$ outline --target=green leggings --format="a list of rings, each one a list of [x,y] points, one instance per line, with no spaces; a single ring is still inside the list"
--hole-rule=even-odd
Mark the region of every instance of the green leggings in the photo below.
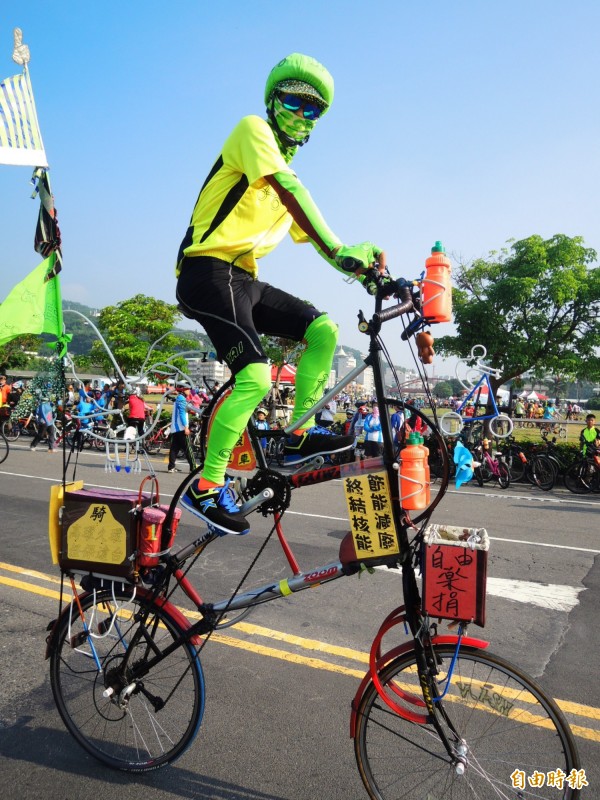
[[[227,465],[235,444],[255,409],[271,388],[271,367],[267,364],[258,362],[250,364],[237,373],[233,390],[222,404],[212,422],[205,463],[202,472],[203,478],[218,484],[223,483]],[[291,423],[296,421],[320,399],[328,378],[336,345],[338,327],[325,313],[317,318],[308,326],[305,335],[307,347],[300,359],[296,373],[295,402]],[[302,427],[306,428],[315,423],[313,418]]]

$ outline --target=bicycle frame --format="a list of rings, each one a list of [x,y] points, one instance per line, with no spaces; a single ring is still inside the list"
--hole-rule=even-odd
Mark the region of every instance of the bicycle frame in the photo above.
[[[497,459],[490,454],[489,450],[483,448],[483,457],[487,465],[491,471],[494,477],[499,477],[500,473],[499,472]]]
[[[469,423],[475,420],[484,420],[496,418],[500,413],[497,406],[490,383],[488,374],[484,373],[477,383],[465,398],[456,410],[456,413],[460,415],[464,423]],[[491,400],[493,411],[491,414],[477,415],[472,417],[464,416],[461,413],[473,396],[476,395],[476,403],[477,405],[481,392],[486,387],[488,394],[488,402]]]

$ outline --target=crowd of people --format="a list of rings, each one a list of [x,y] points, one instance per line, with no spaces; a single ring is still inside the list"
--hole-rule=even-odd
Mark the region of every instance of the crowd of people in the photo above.
[[[49,452],[56,452],[56,419],[63,413],[74,415],[83,430],[101,422],[107,428],[125,424],[137,436],[142,436],[149,420],[156,409],[145,401],[139,388],[127,388],[124,381],[118,380],[100,387],[89,381],[77,385],[69,384],[62,399],[52,395],[51,391],[35,390],[34,410],[30,411],[24,425],[33,419],[35,432],[29,450],[34,451],[45,441]],[[350,394],[341,393],[326,404],[317,416],[317,425],[332,429],[354,440],[354,450],[359,448],[366,458],[380,456],[383,450],[381,411],[375,398],[355,400]],[[174,385],[170,398],[173,402],[170,436],[170,446],[167,471],[171,473],[180,471],[176,464],[182,453],[188,462],[190,471],[196,468],[190,437],[190,415],[201,416],[219,385],[206,392],[182,380]],[[556,420],[560,419],[577,420],[582,413],[582,407],[570,401],[558,402],[516,398],[512,408],[512,416],[516,419]],[[406,397],[389,410],[394,441],[399,448],[403,446],[409,434],[415,431],[427,437],[429,431],[421,416],[416,413],[426,404],[421,397]],[[0,375],[0,420],[5,421],[14,413],[23,397],[31,396],[31,387],[21,380],[10,383],[5,375]],[[586,424],[579,436],[580,450],[584,454],[592,447],[600,447],[600,430],[596,425],[595,415],[590,413],[585,418]],[[280,418],[270,423],[267,408],[261,405],[254,412],[254,426],[263,431],[284,424]],[[458,398],[449,398],[446,407],[455,409],[459,404]],[[476,414],[472,402],[463,409],[463,415]],[[267,436],[261,438],[261,445],[266,448]],[[288,396],[294,389],[288,389]]]

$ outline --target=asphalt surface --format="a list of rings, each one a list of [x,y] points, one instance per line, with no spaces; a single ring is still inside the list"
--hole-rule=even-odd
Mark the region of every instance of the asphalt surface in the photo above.
[[[142,777],[112,772],[84,753],[66,731],[55,708],[44,658],[46,626],[58,613],[59,571],[50,561],[47,532],[49,488],[61,478],[62,454],[30,453],[18,442],[0,468],[1,527],[0,550],[0,761],[3,799],[85,800],[108,793],[133,800],[163,800],[174,797],[226,800],[347,800],[366,796],[356,769],[349,732],[350,703],[365,670],[368,648],[383,618],[402,601],[398,576],[387,570],[342,580],[258,608],[239,626],[216,635],[202,655],[207,691],[205,718],[196,741],[177,764]],[[487,528],[491,537],[486,628],[471,627],[470,634],[491,640],[490,649],[529,671],[559,700],[575,732],[590,787],[581,797],[597,797],[600,778],[600,707],[598,607],[600,536],[600,496],[574,496],[563,490],[547,494],[517,483],[505,491],[469,485],[449,492],[431,521]],[[284,521],[284,531],[304,572],[335,560],[340,542],[349,527],[339,481],[296,491]],[[192,572],[193,581],[207,600],[226,598],[249,567],[270,530],[270,520],[253,515],[251,533],[244,537],[225,537],[212,545]],[[106,472],[102,455],[84,451],[76,474],[88,486],[139,487],[140,474]],[[273,536],[244,584],[252,587],[290,574],[280,547]],[[183,475],[166,475],[166,462],[158,457],[152,462],[160,478],[161,499],[168,502]],[[192,541],[201,529],[186,518],[177,536],[180,543]]]

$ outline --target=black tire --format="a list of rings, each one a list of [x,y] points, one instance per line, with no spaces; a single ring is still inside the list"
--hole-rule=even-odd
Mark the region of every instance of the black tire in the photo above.
[[[484,486],[484,479],[481,466],[479,466],[474,468],[473,473],[476,480],[479,486],[482,487]]]
[[[510,457],[510,461],[506,463],[509,469],[511,482],[522,482],[525,478],[526,467],[527,463],[522,461],[518,454],[513,453]]]
[[[556,481],[557,474],[555,466],[551,460],[546,456],[542,454],[533,458],[531,464],[531,475],[536,486],[544,491],[550,491],[553,487]]]
[[[460,775],[433,725],[409,722],[386,705],[372,682],[368,684],[358,705],[353,745],[360,775],[371,800],[430,799],[475,800],[479,798],[522,798],[526,800],[575,800],[580,792],[565,784],[562,792],[552,786],[531,787],[527,781],[521,791],[511,786],[511,776],[519,769],[529,776],[534,770],[544,774],[562,769],[565,776],[580,768],[579,756],[571,731],[556,704],[530,677],[508,662],[489,653],[463,646],[457,658],[452,680],[440,705],[457,732],[459,742],[440,712],[439,720],[450,741],[466,747],[465,775]],[[382,672],[380,678],[387,697],[405,710],[423,714],[423,708],[400,697],[394,686],[423,700],[413,652],[394,659]],[[451,646],[437,645],[433,647],[440,665],[438,678],[443,678],[456,650]],[[441,695],[446,684],[440,686]]]
[[[148,438],[144,443],[144,448],[147,453],[152,455],[161,453],[161,442],[158,440]]]
[[[482,485],[484,483],[488,483],[493,480],[494,476],[492,471],[487,462],[485,455],[482,454],[482,459],[481,466],[477,468],[481,472]]]
[[[10,450],[9,443],[6,437],[0,432],[0,465],[4,462],[8,456],[9,450]]]
[[[182,754],[193,740],[201,723],[204,706],[204,679],[198,655],[192,644],[184,644],[155,666],[139,680],[131,679],[129,668],[138,666],[149,660],[181,634],[180,626],[161,607],[153,606],[145,625],[145,636],[133,638],[142,624],[135,620],[135,614],[144,607],[144,600],[120,584],[114,584],[116,591],[103,590],[81,596],[82,612],[92,635],[87,635],[76,605],[63,616],[54,635],[50,658],[50,681],[57,707],[68,730],[86,751],[109,767],[129,772],[144,772],[172,763]],[[121,681],[119,666],[131,649],[127,673]],[[126,701],[119,701],[119,691],[127,686],[136,685]],[[112,696],[105,697],[106,688],[117,688]]]
[[[15,442],[19,437],[21,433],[21,427],[18,420],[13,420],[9,419],[2,422],[2,433],[6,438],[10,442]]]
[[[570,467],[565,474],[564,479],[566,488],[571,492],[575,494],[586,494],[592,491],[592,486],[588,474],[588,465],[586,460],[579,460]]]

